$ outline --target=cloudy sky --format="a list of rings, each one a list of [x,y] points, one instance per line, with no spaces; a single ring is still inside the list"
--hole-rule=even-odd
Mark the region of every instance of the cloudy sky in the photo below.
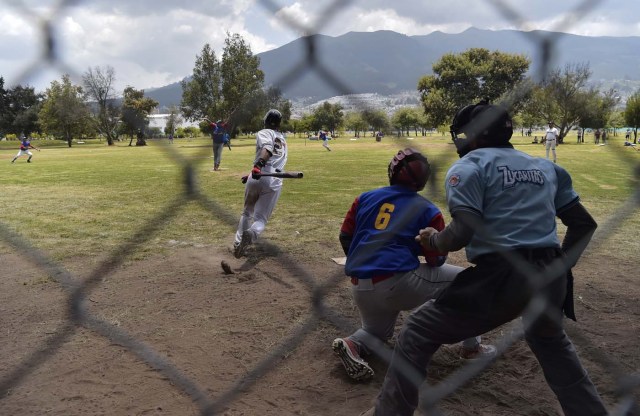
[[[590,36],[640,36],[640,0],[351,0],[57,0],[0,0],[0,74],[8,85],[31,85],[41,92],[64,73],[70,73],[75,81],[87,68],[112,66],[115,70],[117,91],[127,86],[143,89],[163,86],[178,81],[191,74],[196,57],[208,42],[219,57],[228,33],[238,33],[248,42],[255,54],[279,47],[305,34],[315,33],[336,36],[352,31],[391,30],[409,35],[425,35],[437,30],[447,33],[458,33],[472,26],[483,29],[548,30]],[[54,59],[46,60],[45,51],[47,27],[53,41]]]

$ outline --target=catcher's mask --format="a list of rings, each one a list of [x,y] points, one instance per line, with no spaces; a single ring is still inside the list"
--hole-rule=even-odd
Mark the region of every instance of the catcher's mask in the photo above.
[[[475,148],[484,147],[494,147],[504,145],[508,143],[513,133],[512,120],[507,111],[503,107],[488,104],[485,100],[477,104],[465,106],[457,112],[450,127],[450,132],[460,158]]]
[[[431,170],[430,165],[426,157],[416,150],[412,148],[407,148],[400,151],[393,157],[388,166],[388,175],[390,185],[403,185],[417,191],[421,191],[425,186],[430,176]]]
[[[270,109],[266,114],[264,118],[264,126],[267,128],[276,129],[280,127],[281,122],[282,118],[282,114],[278,110],[274,109]]]

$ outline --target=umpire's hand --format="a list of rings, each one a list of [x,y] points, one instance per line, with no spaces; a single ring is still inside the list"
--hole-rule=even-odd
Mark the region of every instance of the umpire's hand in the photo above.
[[[417,235],[414,239],[424,247],[429,250],[437,251],[436,247],[432,245],[433,240],[432,237],[438,234],[437,230],[431,227],[427,227],[419,231],[419,235]]]

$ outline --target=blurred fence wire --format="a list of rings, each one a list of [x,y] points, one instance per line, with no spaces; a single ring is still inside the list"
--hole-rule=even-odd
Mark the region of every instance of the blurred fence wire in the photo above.
[[[204,415],[219,414],[247,388],[274,368],[286,352],[299,345],[323,320],[346,332],[353,328],[340,311],[333,310],[324,303],[326,293],[345,279],[341,272],[320,283],[298,260],[280,252],[281,262],[297,276],[308,289],[312,300],[312,313],[261,361],[252,368],[229,389],[215,399],[151,346],[113,325],[90,313],[85,304],[91,292],[127,258],[120,253],[126,253],[152,239],[156,232],[171,221],[185,204],[195,202],[214,214],[232,229],[236,226],[238,218],[213,199],[201,193],[196,185],[195,170],[192,162],[172,153],[173,161],[181,166],[183,190],[161,213],[148,220],[117,248],[82,281],[4,224],[0,223],[0,239],[16,251],[33,253],[28,259],[62,286],[66,292],[67,321],[39,346],[26,354],[24,359],[0,378],[0,400],[21,384],[28,375],[57,353],[78,329],[84,327],[129,350],[150,367],[162,373],[172,385],[188,395]],[[47,15],[38,14],[20,1],[4,0],[27,15],[41,36],[42,53],[23,73],[18,84],[33,77],[46,68],[53,68],[60,72],[77,75],[82,70],[63,60],[59,54],[60,41],[56,36],[56,28],[63,23],[65,13],[70,6],[82,5],[82,1],[62,0],[53,12]],[[316,37],[309,36],[306,43],[307,53],[303,61],[290,63],[289,72],[276,83],[284,92],[308,72],[316,72],[340,96],[354,93],[340,74],[331,70],[317,54]],[[517,28],[527,32],[528,39],[539,50],[540,66],[539,80],[544,79],[555,54],[560,53],[555,46],[561,34],[545,36],[534,33],[525,16],[510,7],[509,2],[498,0],[483,0],[494,6],[496,14],[508,19]],[[640,375],[627,373],[605,353],[601,352],[594,358],[605,368],[609,368],[617,383],[618,400],[612,414],[620,415],[630,414],[639,410],[635,395],[640,384]],[[422,392],[423,411],[437,412],[438,402],[452,393],[490,365],[485,362],[475,362],[467,365],[452,374],[437,387]],[[303,35],[317,34],[322,23],[355,1],[338,0],[329,2],[313,24],[306,26],[281,11],[277,1],[260,0],[266,11],[274,14],[294,31]],[[637,212],[640,201],[640,188],[636,190],[627,202],[611,214],[591,244],[590,249],[597,250],[629,216]],[[565,30],[593,11],[603,0],[585,0],[558,22],[558,28]],[[573,327],[571,334],[575,342],[594,351],[600,351],[585,334]],[[496,342],[500,353],[523,336],[521,332],[510,332]],[[546,299],[538,297],[533,299],[526,313],[536,316],[544,309]],[[634,160],[620,153],[620,163],[625,164],[638,178],[640,170]],[[529,276],[534,280],[541,277],[532,269]],[[389,357],[389,350],[380,350],[380,356]],[[361,108],[367,105],[358,101],[353,104]],[[440,183],[431,179],[430,184]]]

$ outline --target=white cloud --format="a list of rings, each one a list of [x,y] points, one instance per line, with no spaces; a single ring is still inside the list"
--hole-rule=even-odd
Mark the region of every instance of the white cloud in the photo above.
[[[302,32],[316,24],[316,19],[309,13],[310,9],[298,2],[297,2],[289,6],[284,7],[277,11],[269,21],[270,25],[277,30],[299,30]]]
[[[411,18],[398,15],[396,11],[392,9],[379,9],[375,10],[359,10],[355,19],[355,23],[351,30],[368,32],[380,30],[388,30],[409,35],[422,35],[430,33],[437,30],[451,33],[455,32],[459,32],[469,27],[469,24],[465,22],[452,24],[428,23],[423,24]]]

